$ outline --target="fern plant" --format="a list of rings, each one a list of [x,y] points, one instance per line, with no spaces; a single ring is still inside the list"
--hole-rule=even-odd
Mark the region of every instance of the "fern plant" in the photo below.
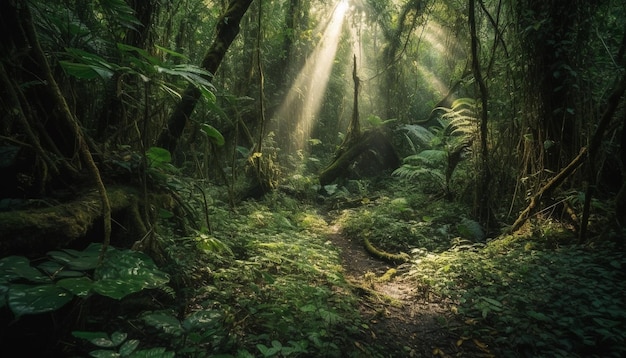
[[[416,124],[404,126],[405,134],[410,146],[415,154],[410,155],[403,160],[403,165],[394,171],[394,175],[410,179],[427,176],[431,182],[436,183],[444,192],[446,196],[450,196],[450,182],[455,169],[471,148],[472,144],[478,133],[478,120],[476,116],[476,100],[469,98],[462,98],[454,101],[451,108],[438,107],[434,110],[443,113],[438,121],[440,125],[427,128]]]

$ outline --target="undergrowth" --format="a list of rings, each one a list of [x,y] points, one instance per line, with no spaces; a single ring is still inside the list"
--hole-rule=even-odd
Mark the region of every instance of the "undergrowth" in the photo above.
[[[520,357],[621,357],[626,355],[626,308],[624,300],[626,289],[624,269],[626,262],[623,250],[608,242],[579,245],[575,234],[559,223],[544,219],[537,219],[529,233],[488,239],[477,223],[466,216],[462,205],[430,197],[419,190],[409,191],[410,183],[402,182],[402,186],[390,182],[388,191],[378,197],[363,197],[360,206],[341,210],[337,220],[345,235],[355,238],[367,238],[388,251],[405,251],[412,255],[411,267],[404,277],[412,280],[420,291],[426,291],[437,300],[452,302],[459,324],[450,326],[459,338],[456,343],[459,348],[465,345],[477,348],[487,356]]]
[[[624,295],[626,288],[623,269],[626,265],[624,255],[609,244],[586,246],[564,242],[555,245],[550,238],[530,234],[523,236],[510,236],[489,242],[485,245],[465,244],[439,254],[419,252],[408,275],[420,285],[425,285],[438,295],[452,299],[457,305],[455,310],[466,324],[457,328],[461,337],[457,345],[471,338],[487,344],[498,356],[515,357],[620,357],[626,355],[626,312],[624,308]]]
[[[402,180],[397,181],[391,180],[388,183],[389,187],[382,195],[371,198],[366,197],[362,200],[361,205],[355,208],[344,209],[338,212],[337,224],[342,228],[342,232],[347,236],[357,239],[367,238],[376,246],[390,252],[407,252],[415,248],[420,248],[430,252],[441,252],[448,249],[461,238],[479,242],[484,239],[482,232],[474,227],[478,224],[465,217],[467,210],[458,204],[431,196],[418,191],[410,191],[406,188],[407,182]]]
[[[198,217],[205,216],[206,228],[180,230],[180,217],[164,216],[156,239],[163,255],[158,260],[169,279],[156,281],[123,266],[114,278],[124,287],[124,276],[133,276],[141,285],[117,295],[106,294],[118,300],[83,294],[72,285],[85,316],[82,323],[63,344],[90,356],[169,357],[387,357],[386,348],[367,343],[374,331],[359,313],[359,298],[345,280],[338,250],[327,238],[332,231],[324,218],[330,215],[347,239],[365,238],[389,252],[408,252],[412,259],[395,273],[397,279],[413,281],[417,292],[428,292],[430,301],[450,304],[458,320],[445,325],[458,337],[456,347],[472,346],[488,357],[621,357],[626,355],[625,254],[607,242],[578,245],[573,233],[547,220],[537,221],[528,233],[488,239],[462,205],[423,193],[401,178],[383,182],[381,188],[371,188],[368,183],[326,189],[325,203],[332,203],[333,211],[323,213],[320,205],[275,190],[261,200],[241,202],[233,211],[222,199],[224,192],[184,192],[184,184],[177,190]],[[29,263],[19,258],[6,259],[6,283],[20,288],[17,278],[35,277]],[[71,252],[82,262],[89,252]],[[302,197],[320,200],[315,190]],[[41,300],[31,302],[34,308],[41,307]],[[69,281],[84,284],[87,279]]]
[[[197,331],[171,330],[162,324],[162,318],[177,315],[169,310],[144,314],[142,324],[151,326],[163,340],[161,344],[178,341],[178,352],[192,356],[231,357],[323,356],[328,357],[360,356],[364,352],[356,350],[355,342],[366,325],[360,321],[356,299],[342,277],[337,250],[326,241],[328,226],[312,208],[275,192],[262,201],[241,203],[235,214],[215,204],[211,213],[213,228],[211,233],[201,232],[168,245],[168,255],[175,264],[171,267],[183,275],[181,286],[189,287],[187,294],[189,301],[180,320],[183,328],[187,318],[202,313],[212,324]],[[367,345],[357,345],[364,350]]]

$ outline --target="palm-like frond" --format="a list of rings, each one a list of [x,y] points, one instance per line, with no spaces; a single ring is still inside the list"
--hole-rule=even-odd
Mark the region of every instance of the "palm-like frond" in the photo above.
[[[464,137],[460,142],[467,142],[472,140],[478,134],[478,119],[476,116],[476,110],[477,104],[475,100],[470,98],[462,98],[454,101],[451,108],[440,108],[444,113],[441,118],[445,121],[444,135],[450,137]]]
[[[420,125],[410,124],[406,124],[399,129],[407,131],[404,133],[414,150],[418,147],[427,148],[431,146],[433,139],[436,135],[432,131]]]
[[[431,178],[429,179],[434,179],[442,188],[445,187],[446,179],[444,174],[440,170],[429,168],[425,168],[420,166],[414,165],[405,164],[393,171],[392,175],[401,177],[406,178],[411,180],[416,178],[426,176]]]
[[[413,155],[404,158],[404,163],[409,165],[414,163],[417,164],[425,164],[429,166],[441,166],[445,164],[447,160],[447,152],[443,150],[432,149],[428,149],[420,152],[420,153]]]
[[[464,158],[463,154],[471,148],[471,144],[478,135],[477,101],[471,98],[462,98],[454,101],[451,108],[439,107],[434,110],[441,114],[439,121],[441,128],[428,128],[418,125],[406,125],[401,128],[406,131],[405,135],[416,154],[404,158],[404,164],[393,173],[394,175],[410,179],[425,175],[435,179],[448,193],[451,177],[458,163]]]

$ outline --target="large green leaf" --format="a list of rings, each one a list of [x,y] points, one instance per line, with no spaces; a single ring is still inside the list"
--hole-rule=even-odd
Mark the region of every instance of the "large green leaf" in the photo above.
[[[82,79],[92,79],[96,78],[109,79],[113,76],[116,70],[120,68],[117,64],[111,63],[97,55],[80,49],[72,48],[66,48],[66,54],[72,57],[74,61],[60,61],[60,63],[63,68],[69,75]]]
[[[70,249],[66,249],[57,251],[51,251],[47,253],[52,260],[64,265],[71,270],[86,271],[95,269],[99,262],[99,258],[101,250],[101,244],[93,243],[84,250],[80,251]]]
[[[185,319],[182,324],[183,328],[187,331],[193,331],[197,330],[204,331],[210,328],[215,328],[221,326],[221,322],[224,316],[218,311],[214,310],[201,310],[193,313],[186,318]]]
[[[40,271],[30,266],[30,262],[27,258],[20,256],[9,256],[4,258],[0,259],[0,283],[6,283],[15,281],[21,279],[27,280],[32,282],[49,283],[51,280]]]
[[[71,293],[54,285],[40,285],[36,286],[26,285],[12,285],[9,290],[7,300],[11,311],[18,317],[29,314],[35,314],[54,311],[60,308],[72,300],[73,296]]]
[[[169,151],[163,148],[159,147],[150,147],[146,153],[147,158],[149,159],[152,167],[158,167],[163,164],[170,163],[171,161],[171,155]]]
[[[87,277],[80,277],[76,278],[68,278],[57,281],[57,286],[65,289],[75,295],[80,297],[84,297],[88,296],[91,291],[93,287],[93,281]]]
[[[107,256],[103,264],[96,270],[95,274],[96,280],[93,286],[94,291],[102,295],[116,299],[120,299],[130,294],[146,289],[159,287],[169,282],[169,276],[158,269],[150,257],[142,253],[133,251],[118,251],[116,250],[107,252]]]
[[[189,59],[186,55],[183,54],[167,48],[161,46],[155,45],[155,47],[159,50],[164,52],[165,53],[174,57],[180,58],[186,61],[190,60]]]
[[[91,64],[87,64],[77,63],[66,61],[59,61],[62,67],[68,75],[81,79],[93,79],[97,78],[108,79],[113,76],[114,72],[106,68],[98,66]]]
[[[78,331],[72,331],[72,336],[90,341],[100,339],[108,339],[109,337],[107,333],[105,332],[100,332]]]
[[[45,261],[38,265],[37,268],[48,275],[50,277],[54,279],[68,278],[73,277],[81,277],[85,276],[85,273],[80,271],[74,270],[70,270],[67,266],[55,261]]]
[[[182,336],[184,333],[183,329],[179,320],[171,314],[166,312],[151,312],[146,314],[142,317],[145,322],[149,325],[158,329],[168,334],[175,336]]]
[[[215,145],[221,146],[225,144],[225,140],[222,134],[214,127],[208,124],[204,123],[201,127],[202,132],[206,134]]]

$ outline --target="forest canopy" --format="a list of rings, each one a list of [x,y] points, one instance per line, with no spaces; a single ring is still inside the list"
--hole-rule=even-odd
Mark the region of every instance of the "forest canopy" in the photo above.
[[[336,232],[363,242],[363,251],[403,274],[371,282],[405,282],[436,297],[463,325],[453,328],[457,351],[473,343],[467,354],[534,356],[540,354],[618,356],[625,353],[624,278],[624,227],[626,220],[626,6],[622,1],[436,0],[121,0],[75,1],[5,0],[0,3],[1,58],[0,143],[0,285],[3,345],[10,341],[12,324],[30,327],[27,318],[59,314],[75,318],[76,328],[66,320],[47,346],[61,351],[73,349],[57,342],[92,338],[87,318],[110,300],[120,305],[116,313],[144,312],[145,294],[160,302],[142,319],[165,332],[171,317],[157,310],[180,304],[174,337],[188,337],[175,347],[157,340],[151,348],[182,356],[256,356],[337,356],[346,350],[384,357],[383,351],[360,344],[372,329],[365,321],[339,334],[339,325],[358,321],[358,294],[342,277],[338,253],[326,245]],[[588,313],[566,311],[560,318],[544,312],[563,308],[544,296],[525,296],[519,282],[558,296],[576,275],[581,275],[580,295],[571,293],[572,301],[594,300]],[[278,302],[285,299],[310,321],[297,334],[270,313],[299,320],[291,306],[257,306],[255,302]],[[561,265],[545,286],[530,271],[550,276],[547,266]],[[438,357],[440,341],[419,348]],[[576,265],[597,273],[599,286],[594,294],[594,279]],[[298,296],[298,279],[302,281],[308,296]],[[76,312],[81,305],[91,309],[83,316]],[[589,329],[567,328],[572,321]]]

